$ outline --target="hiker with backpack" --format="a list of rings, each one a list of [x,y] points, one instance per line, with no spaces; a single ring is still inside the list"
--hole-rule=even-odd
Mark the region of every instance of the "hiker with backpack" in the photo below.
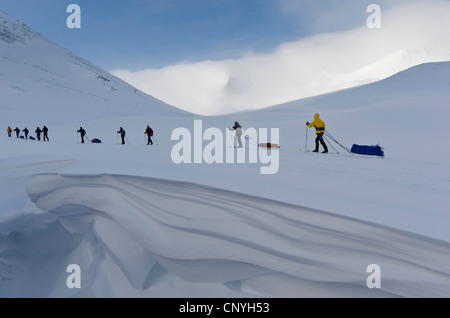
[[[323,120],[321,120],[318,113],[314,114],[314,119],[312,123],[307,122],[306,124],[310,129],[314,126],[316,130],[315,149],[313,152],[318,152],[319,150],[319,141],[322,146],[324,150],[322,153],[327,153],[328,149],[323,139],[323,135],[325,132],[325,124]]]
[[[118,132],[117,130],[117,133],[120,133],[122,141],[122,144],[125,144],[125,136],[126,132],[125,131],[121,126]]]
[[[9,125],[7,129],[8,137],[11,137],[12,129]]]
[[[241,139],[242,133],[242,128],[240,124],[236,121],[233,127],[229,128],[229,130],[236,131],[236,135],[238,142],[239,146],[236,148],[243,148]]]
[[[16,137],[19,138],[20,130],[17,126],[14,130],[16,133]]]
[[[153,135],[153,130],[148,124],[147,127],[144,133],[145,134],[147,134],[148,138],[147,146],[148,145],[150,144],[153,145],[153,142],[151,138]]]
[[[84,143],[84,137],[86,133],[86,132],[81,126],[80,129],[76,132],[80,133],[81,137],[81,143]]]
[[[25,126],[24,130],[22,130],[25,134],[25,139],[28,139],[28,135],[29,131]]]
[[[39,142],[40,140],[40,136],[42,132],[42,131],[38,126],[36,130],[35,129],[36,136],[38,140]]]
[[[47,141],[45,140],[49,141],[48,134],[48,129],[44,124],[43,130],[42,128],[43,136],[43,141]]]

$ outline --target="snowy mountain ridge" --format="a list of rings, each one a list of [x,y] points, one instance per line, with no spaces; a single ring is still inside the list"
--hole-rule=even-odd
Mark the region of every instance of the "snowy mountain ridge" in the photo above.
[[[30,28],[26,25],[15,19],[7,15],[7,14],[0,10],[0,41],[11,44],[15,43],[26,44],[26,42],[39,38],[41,40],[50,42],[47,39]]]

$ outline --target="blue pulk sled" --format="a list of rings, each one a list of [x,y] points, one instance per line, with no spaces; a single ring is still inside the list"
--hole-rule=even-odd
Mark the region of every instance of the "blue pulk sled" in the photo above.
[[[353,144],[352,148],[351,149],[351,153],[360,155],[375,156],[381,157],[384,158],[384,149],[379,145],[370,145],[372,146],[365,145],[361,145]]]
[[[364,156],[371,156],[376,157],[383,158],[385,157],[384,148],[377,144],[378,145],[361,145],[353,144],[352,148],[350,149],[346,147],[341,144],[332,136],[331,136],[327,130],[325,130],[324,137],[325,140],[332,146],[334,150],[338,153],[327,139],[327,137],[329,138],[349,153],[352,154]]]

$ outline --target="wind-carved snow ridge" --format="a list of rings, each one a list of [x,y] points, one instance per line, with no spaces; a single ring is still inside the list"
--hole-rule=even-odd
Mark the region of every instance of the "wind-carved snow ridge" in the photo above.
[[[450,244],[373,224],[274,201],[189,183],[122,175],[76,176],[45,174],[32,177],[26,192],[37,207],[56,216],[70,235],[84,237],[71,261],[81,266],[84,277],[81,291],[99,296],[136,296],[133,290],[140,292],[142,296],[169,297],[177,296],[188,297],[244,296],[261,297],[416,297],[447,297],[450,293]],[[366,283],[369,275],[366,268],[372,263],[380,266],[381,288],[368,288]],[[111,261],[116,264],[128,285],[124,284],[119,275],[92,275],[93,271],[101,272],[102,266]],[[87,241],[97,241],[96,253],[79,251],[94,246]],[[153,288],[159,292],[152,295]],[[216,289],[211,288],[211,284],[217,285]]]

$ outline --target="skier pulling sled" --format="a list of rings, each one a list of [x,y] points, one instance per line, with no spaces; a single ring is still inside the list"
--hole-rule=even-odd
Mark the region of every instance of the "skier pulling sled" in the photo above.
[[[244,138],[255,146],[259,148],[275,149],[279,149],[280,147],[278,144],[274,143],[258,143],[250,136],[246,134]],[[241,125],[236,121],[233,127],[229,128],[228,129],[232,131],[236,131],[236,135],[238,144],[238,146],[234,148],[243,148],[243,146],[241,138],[243,134],[243,129]]]
[[[319,148],[319,143],[323,146],[324,150],[322,153],[327,153],[328,149],[325,140],[329,143],[332,148],[339,154],[339,152],[335,149],[327,138],[329,138],[338,145],[350,154],[353,155],[373,157],[384,158],[384,148],[377,144],[372,146],[362,145],[353,144],[352,148],[350,149],[344,146],[335,139],[325,128],[325,123],[319,118],[319,114],[314,114],[314,121],[311,123],[307,122],[306,136],[305,145],[305,151],[307,151],[307,137],[308,127],[310,128],[314,126],[316,129],[316,136],[317,136],[315,141],[316,147],[313,152],[318,152]]]
[[[84,138],[86,134],[86,132],[81,126],[79,130],[77,130],[77,143],[78,141],[78,134],[80,134],[81,138],[81,143],[84,143]]]

